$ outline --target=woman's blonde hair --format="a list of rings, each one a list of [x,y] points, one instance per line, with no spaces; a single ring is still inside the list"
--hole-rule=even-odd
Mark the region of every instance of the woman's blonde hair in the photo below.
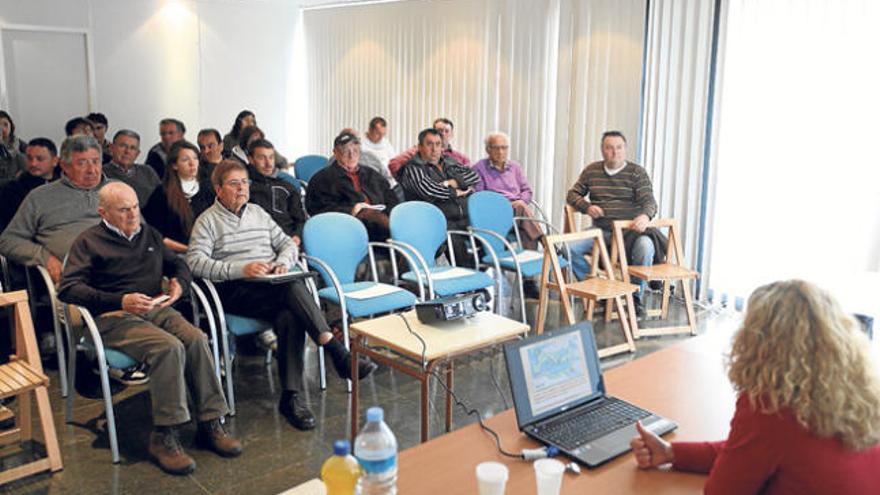
[[[783,408],[788,409],[798,421],[817,436],[838,438],[844,445],[856,451],[880,443],[880,380],[869,353],[870,343],[853,318],[847,315],[828,293],[809,283],[799,280],[773,282],[756,289],[750,297],[744,323],[735,336],[728,362],[728,375],[738,393],[747,395],[753,406],[764,412],[772,414]]]

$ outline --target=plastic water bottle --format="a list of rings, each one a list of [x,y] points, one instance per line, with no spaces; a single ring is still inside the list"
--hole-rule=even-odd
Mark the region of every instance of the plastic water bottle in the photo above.
[[[368,408],[366,414],[367,422],[355,440],[354,453],[362,469],[362,474],[357,483],[356,495],[396,495],[397,463],[397,451],[398,445],[393,433],[384,421],[384,411],[378,407]]]
[[[337,440],[333,446],[334,455],[325,461],[321,469],[321,478],[327,490],[327,495],[353,495],[358,480],[361,475],[361,469],[358,462],[350,453],[350,443],[346,440]]]

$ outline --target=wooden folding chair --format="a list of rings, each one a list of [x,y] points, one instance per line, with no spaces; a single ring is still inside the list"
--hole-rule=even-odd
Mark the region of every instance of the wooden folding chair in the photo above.
[[[671,284],[680,280],[686,308],[688,324],[684,326],[671,326],[635,329],[635,337],[666,335],[685,333],[696,335],[696,322],[689,280],[698,278],[699,273],[683,266],[683,253],[680,241],[678,223],[674,218],[652,220],[648,227],[661,228],[668,228],[668,244],[665,263],[646,266],[628,265],[624,241],[624,230],[631,228],[632,221],[613,221],[611,261],[619,265],[623,280],[629,283],[632,276],[648,282],[658,280],[663,282],[662,307],[646,310],[647,316],[658,316],[662,319],[667,319],[668,314]]]
[[[24,442],[32,439],[33,435],[31,421],[31,401],[30,392],[35,392],[38,415],[43,434],[47,457],[0,472],[0,484],[5,483],[46,470],[54,472],[62,469],[62,462],[48,395],[48,378],[43,372],[28,304],[27,291],[23,291],[0,293],[0,307],[14,305],[16,346],[16,354],[10,357],[10,363],[0,365],[0,398],[18,396],[19,410],[16,419],[16,427],[0,434],[0,445],[4,446],[16,442]]]
[[[637,325],[632,294],[638,290],[638,286],[615,279],[601,229],[593,228],[580,232],[547,236],[543,237],[544,249],[544,257],[541,275],[541,286],[536,330],[538,334],[542,334],[545,324],[550,289],[559,292],[567,324],[575,324],[575,318],[570,296],[576,296],[582,299],[587,319],[592,319],[596,301],[613,300],[619,314],[625,314],[629,317],[618,319],[626,342],[601,349],[597,352],[601,358],[624,352],[635,352],[635,347],[632,329],[637,329]],[[593,239],[592,258],[601,260],[604,269],[600,271],[598,263],[591,263],[591,272],[585,280],[568,283],[563,275],[557,252],[557,245],[588,239]]]

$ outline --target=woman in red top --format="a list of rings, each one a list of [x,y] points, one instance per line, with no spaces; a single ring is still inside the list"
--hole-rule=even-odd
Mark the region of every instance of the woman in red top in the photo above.
[[[640,435],[630,442],[639,468],[646,469],[670,463],[674,469],[709,474],[705,494],[830,494],[839,495],[880,493],[880,376],[869,354],[870,343],[853,319],[846,314],[829,294],[806,282],[795,280],[775,283],[758,288],[750,297],[744,324],[735,336],[728,364],[728,375],[739,395],[727,440],[720,442],[667,442],[639,426]]]

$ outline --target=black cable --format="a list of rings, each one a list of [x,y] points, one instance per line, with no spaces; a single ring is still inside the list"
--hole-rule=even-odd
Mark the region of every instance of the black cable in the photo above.
[[[515,454],[504,450],[501,444],[500,436],[483,422],[483,418],[477,410],[470,407],[461,400],[454,391],[447,387],[443,377],[437,374],[437,370],[433,370],[428,373],[434,377],[443,388],[453,399],[454,403],[458,406],[465,412],[467,416],[475,415],[481,428],[488,433],[494,438],[498,451],[505,456],[518,459],[523,459],[522,454]],[[426,363],[426,344],[422,337],[413,330],[405,317],[401,313],[396,313],[404,322],[409,332],[419,340],[422,345],[422,354],[421,352],[423,370],[425,369]]]

